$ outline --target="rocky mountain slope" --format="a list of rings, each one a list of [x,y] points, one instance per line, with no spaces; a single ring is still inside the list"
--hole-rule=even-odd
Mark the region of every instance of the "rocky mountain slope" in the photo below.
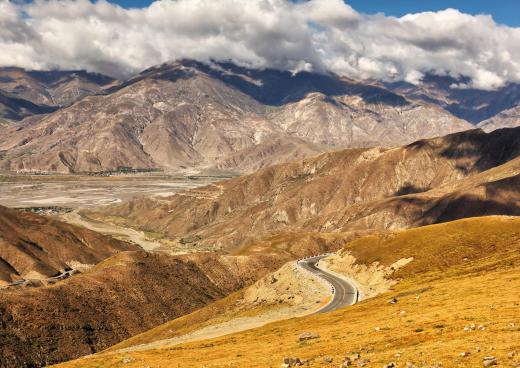
[[[25,117],[34,115],[50,113],[56,110],[53,106],[41,105],[33,103],[27,100],[22,99],[6,93],[0,90],[0,119],[1,119],[7,122],[9,120],[19,120]]]
[[[116,81],[112,78],[99,74],[82,71],[30,71],[19,68],[11,67],[4,67],[0,69],[0,91],[5,92],[18,99],[28,101],[34,104],[49,107],[56,107],[67,106],[75,102],[88,95],[102,93],[104,89],[113,85]]]
[[[451,220],[464,217],[494,214],[520,215],[519,197],[520,163],[520,128],[500,130],[487,134],[480,129],[417,142],[393,149],[374,148],[368,149],[352,149],[328,153],[313,158],[270,167],[249,175],[221,182],[202,188],[180,192],[172,197],[159,199],[144,198],[106,208],[86,215],[99,219],[111,219],[115,217],[132,227],[165,234],[173,239],[197,239],[195,243],[217,248],[232,249],[255,241],[264,236],[280,231],[339,231],[373,229],[397,229]]]
[[[360,83],[332,75],[322,75],[303,72],[295,74],[272,70],[250,70],[227,63],[204,64],[187,60],[151,68],[125,82],[108,89],[105,95],[87,97],[73,105],[46,116],[37,122],[22,122],[7,129],[0,145],[3,156],[0,160],[0,168],[4,170],[76,172],[109,171],[123,168],[181,170],[218,168],[227,170],[248,171],[292,159],[312,156],[330,149],[377,145],[390,146],[407,143],[420,138],[442,135],[468,129],[471,125],[434,106],[419,102],[412,102],[381,87]]]
[[[512,117],[511,110],[517,110],[520,106],[520,84],[509,84],[499,89],[490,91],[473,89],[466,86],[471,82],[466,78],[457,78],[445,76],[426,75],[418,86],[406,82],[390,83],[384,84],[387,88],[412,100],[418,100],[437,105],[456,116],[481,127],[489,131],[495,129],[520,126],[520,120]]]
[[[503,111],[489,119],[483,121],[479,123],[478,127],[488,132],[498,129],[503,128],[511,128],[515,127],[520,126],[520,104],[514,107]]]
[[[444,76],[426,75],[418,86],[406,82],[390,83],[385,84],[386,87],[411,99],[416,100],[428,101],[444,108],[456,116],[476,124],[482,121],[490,118],[503,111],[516,106],[520,103],[520,85],[516,84],[509,84],[496,90],[481,90],[473,89],[468,87],[470,80],[464,77],[456,78],[448,76]]]
[[[31,213],[21,212],[0,206],[0,286],[24,280],[42,280],[59,275],[78,266],[91,266],[119,252],[138,249],[136,246],[107,237],[92,231],[77,227],[45,217]]]

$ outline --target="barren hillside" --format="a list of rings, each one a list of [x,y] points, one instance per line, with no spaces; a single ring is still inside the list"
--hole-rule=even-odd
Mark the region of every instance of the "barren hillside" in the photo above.
[[[516,158],[520,151],[520,129],[497,131],[489,134],[476,130],[418,142],[394,149],[355,149],[327,153],[314,158],[266,168],[250,175],[221,182],[205,187],[181,192],[171,197],[159,200],[144,198],[103,209],[87,215],[100,219],[109,220],[114,217],[132,227],[165,234],[174,239],[200,244],[230,250],[279,231],[334,231],[405,228],[467,217],[494,214],[518,214],[520,210],[518,203],[518,183],[520,171],[520,161]]]
[[[39,215],[19,211],[0,206],[0,286],[26,279],[40,280],[55,276],[82,265],[91,266],[121,251],[137,250],[138,247],[89,230],[74,226]]]
[[[503,111],[489,119],[482,121],[478,126],[482,129],[488,132],[498,129],[505,128],[511,128],[515,127],[520,126],[520,102],[519,105]]]
[[[357,233],[347,234],[302,234],[296,237],[279,236],[265,240],[250,249],[243,249],[239,256],[221,256],[209,253],[201,253],[173,256],[164,253],[124,252],[107,259],[85,272],[54,284],[33,289],[29,288],[0,290],[0,337],[3,342],[0,347],[1,366],[10,368],[37,367],[68,360],[105,349],[114,344],[216,301],[255,282],[266,273],[274,271],[290,260],[310,254],[321,253],[339,249],[345,242],[361,235]]]
[[[86,96],[100,93],[106,88],[115,83],[114,79],[100,74],[83,71],[61,71],[57,70],[51,71],[32,71],[14,67],[0,67],[0,90],[8,93],[16,97],[33,103],[34,104],[48,106],[66,106]]]

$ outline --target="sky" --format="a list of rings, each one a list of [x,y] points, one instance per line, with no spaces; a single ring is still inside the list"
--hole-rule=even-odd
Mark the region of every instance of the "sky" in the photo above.
[[[465,13],[474,14],[488,14],[492,15],[495,21],[499,23],[517,27],[520,26],[520,0],[411,0],[348,0],[347,3],[359,12],[369,14],[383,13],[387,15],[399,17],[409,13],[443,10],[447,8],[455,8]],[[110,1],[126,8],[142,8],[150,5],[153,0],[112,0]]]
[[[497,89],[509,83],[520,83],[520,16],[520,0],[471,0],[463,1],[419,0],[329,0],[156,0],[117,0],[118,4],[104,0],[95,1],[83,0],[0,0],[0,66],[17,66],[29,69],[83,69],[120,78],[126,78],[148,67],[182,58],[190,58],[205,62],[213,60],[230,60],[240,65],[256,68],[271,68],[294,71],[332,72],[358,79],[376,79],[388,81],[404,81],[419,85],[426,74],[468,77],[470,82],[455,84],[451,88]]]

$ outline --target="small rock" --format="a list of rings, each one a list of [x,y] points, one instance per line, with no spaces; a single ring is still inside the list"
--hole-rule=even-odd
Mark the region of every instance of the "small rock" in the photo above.
[[[480,352],[481,350],[481,348],[480,347],[476,347],[475,351],[476,349],[476,352]]]
[[[354,361],[355,360],[357,360],[361,358],[361,355],[358,353],[353,353],[350,357],[346,358]]]
[[[400,358],[401,357],[401,353],[396,353],[395,356],[396,358]]]
[[[305,332],[301,334],[298,339],[300,342],[303,341],[311,340],[312,339],[316,339],[320,337],[318,334],[311,332]]]
[[[507,355],[508,358],[513,359],[511,358],[515,357],[515,352],[511,351],[513,352],[509,352]]]
[[[461,352],[459,355],[462,357],[468,357],[470,354],[470,352]]]
[[[351,367],[352,365],[352,360],[351,362],[350,358],[346,358],[343,363],[338,367],[340,368],[344,368]]]
[[[469,325],[464,327],[464,331],[474,331],[476,329],[476,325],[475,324],[471,324]]]
[[[389,363],[383,366],[383,368],[396,368],[396,363],[392,362]]]
[[[323,359],[323,360],[325,363],[329,363],[329,364],[333,362],[333,358],[330,356],[325,356]]]
[[[483,331],[487,328],[483,325],[479,325],[478,328],[479,330]]]
[[[357,364],[358,367],[364,367],[368,365],[369,361],[368,359],[362,359],[358,361]]]
[[[301,360],[299,358],[295,357],[285,357],[282,363],[288,367],[292,367],[301,366],[302,364]]]
[[[375,331],[380,331],[380,327],[375,327]]]
[[[391,299],[387,302],[390,304],[396,304],[398,301],[395,297]]]
[[[133,358],[129,357],[125,357],[122,359],[122,363],[125,364],[127,364],[133,362],[134,360]]]
[[[497,359],[494,357],[484,357],[483,360],[483,365],[484,367],[488,367],[497,365]]]
[[[418,368],[415,364],[411,362],[407,362],[405,366],[407,367],[405,368]]]

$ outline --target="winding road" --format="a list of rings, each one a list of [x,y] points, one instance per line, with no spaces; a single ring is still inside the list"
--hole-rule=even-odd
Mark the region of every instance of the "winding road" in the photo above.
[[[331,311],[347,306],[355,304],[358,300],[358,291],[355,286],[345,280],[327,272],[324,270],[318,267],[318,262],[322,259],[327,257],[329,255],[321,255],[297,261],[301,267],[310,272],[327,281],[333,288],[333,294],[334,296],[331,302],[315,313],[322,313]]]

